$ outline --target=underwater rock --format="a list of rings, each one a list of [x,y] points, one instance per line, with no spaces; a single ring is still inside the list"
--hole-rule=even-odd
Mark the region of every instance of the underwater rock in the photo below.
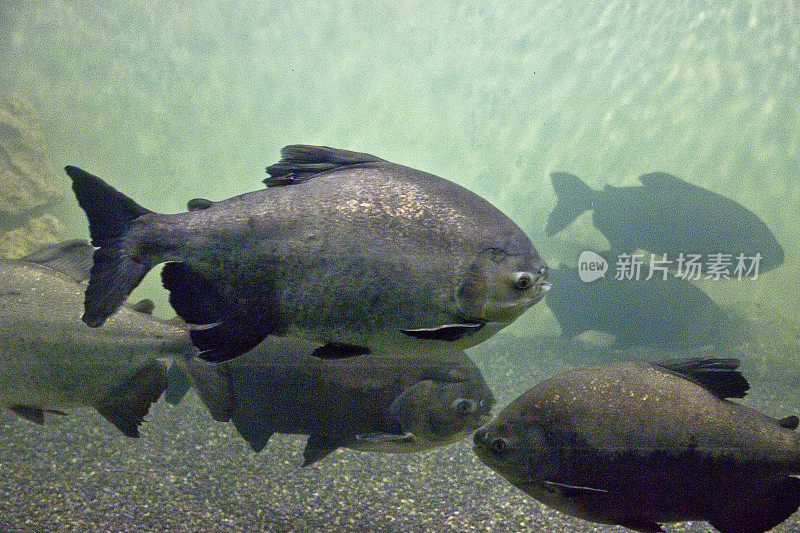
[[[66,197],[65,190],[54,177],[46,152],[44,136],[31,103],[22,96],[8,92],[0,92],[0,254],[10,257],[18,257],[30,252],[42,244],[57,242],[63,226],[54,215],[48,212],[51,207]]]

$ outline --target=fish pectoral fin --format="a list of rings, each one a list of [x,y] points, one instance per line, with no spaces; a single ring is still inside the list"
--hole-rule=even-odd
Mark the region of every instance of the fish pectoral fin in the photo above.
[[[167,368],[160,362],[153,360],[141,369],[124,384],[97,402],[94,406],[99,413],[118,428],[124,435],[135,438],[139,436],[138,427],[142,422],[149,409],[150,405],[156,401],[167,388]]]
[[[682,377],[699,385],[721,399],[730,398],[745,398],[750,385],[738,370],[739,364],[739,359],[727,358],[702,357],[698,358],[672,359],[659,361],[651,363],[655,366]]]
[[[378,432],[374,432],[368,434],[356,435],[355,440],[359,443],[367,443],[374,444],[386,442],[399,443],[410,443],[414,442],[414,437],[413,433],[407,432],[401,435]]]
[[[303,454],[304,460],[303,467],[308,466],[322,459],[334,451],[339,447],[345,444],[341,439],[326,436],[314,435],[309,435]]]
[[[311,355],[318,358],[331,360],[342,359],[369,354],[370,352],[369,348],[359,346],[340,343],[329,343],[316,349],[311,353]]]
[[[542,481],[541,483],[544,488],[550,491],[559,493],[565,497],[570,498],[578,497],[582,496],[603,494],[608,492],[607,490],[590,487],[573,485],[550,481]]]
[[[270,177],[263,181],[269,187],[289,185],[301,182],[311,178],[320,173],[354,165],[373,162],[384,162],[384,160],[372,155],[322,146],[298,145],[288,145],[281,150],[281,158],[279,162],[270,166],[266,169]]]
[[[652,521],[640,520],[631,521],[618,522],[618,524],[631,530],[643,533],[664,533],[663,528],[658,524]]]
[[[456,341],[465,335],[476,332],[486,325],[482,323],[461,323],[459,324],[451,324],[443,325],[431,328],[425,328],[402,330],[403,334],[420,339],[431,340]]]
[[[40,425],[44,423],[43,409],[37,407],[20,405],[9,406],[10,410],[19,416]]]
[[[79,282],[88,280],[93,262],[94,248],[84,240],[71,240],[46,246],[20,259],[24,261],[39,264],[53,269]]]
[[[792,430],[796,430],[800,424],[800,418],[794,415],[793,415],[780,419],[778,422],[781,427]]]

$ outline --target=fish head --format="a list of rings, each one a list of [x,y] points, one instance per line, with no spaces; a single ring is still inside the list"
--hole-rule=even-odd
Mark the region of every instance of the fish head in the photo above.
[[[494,396],[483,381],[438,381],[426,379],[416,383],[397,398],[392,406],[392,412],[405,431],[413,433],[416,439],[437,445],[443,445],[455,441],[484,424],[490,417],[490,411],[495,402]]]
[[[503,414],[480,429],[473,435],[474,451],[482,462],[518,487],[536,484],[552,476],[556,470],[557,460],[554,448],[550,445],[545,429],[534,422],[518,419],[502,419]]]
[[[460,313],[469,320],[475,322],[494,322],[511,323],[529,308],[541,300],[550,288],[550,284],[547,280],[549,275],[549,267],[533,247],[522,252],[510,246],[496,246],[482,250],[468,268],[466,275],[456,289],[456,299]]]

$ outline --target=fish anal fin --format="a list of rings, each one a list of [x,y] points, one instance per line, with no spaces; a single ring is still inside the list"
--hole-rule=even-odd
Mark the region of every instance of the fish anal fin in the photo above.
[[[19,416],[40,425],[44,423],[43,409],[37,407],[20,405],[9,406],[10,410]]]
[[[167,387],[167,368],[160,362],[153,360],[142,368],[124,384],[101,399],[94,406],[98,412],[128,437],[139,437],[138,427],[142,422],[150,407],[161,395]]]
[[[368,348],[359,346],[340,343],[329,343],[325,345],[317,348],[310,354],[316,358],[332,360],[349,358],[368,354],[371,352]]]
[[[461,324],[450,324],[429,328],[425,328],[402,330],[402,333],[412,337],[428,340],[432,340],[455,341],[470,333],[473,333],[481,329],[485,325],[482,323],[463,323]]]
[[[322,459],[334,451],[343,444],[340,440],[332,437],[317,435],[309,435],[303,454],[304,460],[303,467],[308,466]]]
[[[800,506],[800,479],[788,476],[771,487],[764,493],[753,495],[751,491],[745,491],[740,500],[729,505],[719,506],[715,516],[710,517],[709,522],[722,533],[763,533],[770,530],[790,517]]]
[[[85,240],[76,239],[45,246],[20,259],[24,261],[39,264],[58,271],[78,282],[88,280],[92,264],[94,248],[89,245]]]
[[[215,326],[203,329],[194,329],[190,331],[190,337],[194,345],[200,350],[199,357],[210,362],[222,362],[227,361],[251,350],[259,344],[274,330],[269,324],[256,322],[250,324],[232,318],[225,321]]]
[[[275,431],[269,424],[267,420],[242,415],[239,413],[234,413],[231,419],[235,427],[244,440],[248,443],[253,451],[257,453],[262,451]]]
[[[749,388],[749,384],[742,374],[737,370],[739,366],[739,360],[731,358],[688,358],[686,359],[673,359],[658,361],[651,364],[655,366],[694,382],[706,389],[719,398],[744,398]]]
[[[320,173],[345,167],[360,164],[374,162],[383,162],[384,160],[372,155],[322,146],[300,145],[288,145],[281,150],[281,158],[279,162],[266,168],[270,177],[263,181],[269,187],[287,185],[304,181]]]

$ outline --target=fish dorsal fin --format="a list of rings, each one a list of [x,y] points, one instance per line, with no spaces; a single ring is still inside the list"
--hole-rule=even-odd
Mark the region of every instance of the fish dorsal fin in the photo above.
[[[673,190],[677,187],[684,188],[699,189],[699,187],[666,172],[653,172],[639,176],[639,181],[646,187],[659,189],[664,188]]]
[[[187,204],[187,211],[196,211],[203,210],[207,209],[213,205],[213,201],[207,199],[201,198],[195,198],[190,200]]]
[[[23,261],[39,264],[56,270],[78,282],[87,280],[92,266],[94,249],[85,240],[75,239],[45,246],[21,259]]]
[[[263,181],[268,187],[293,184],[304,181],[320,173],[343,167],[372,162],[380,162],[384,160],[369,154],[361,153],[322,146],[300,145],[288,145],[281,150],[281,161],[266,168],[270,177]]]
[[[142,368],[122,386],[112,391],[96,403],[95,407],[97,411],[113,424],[124,434],[129,437],[139,437],[138,428],[148,411],[151,404],[158,400],[167,387],[167,368],[160,362],[153,360]]]
[[[676,359],[664,360],[652,363],[655,366],[694,382],[706,389],[719,398],[744,398],[749,388],[749,384],[738,370],[740,360],[731,358],[688,358],[686,359]]]

